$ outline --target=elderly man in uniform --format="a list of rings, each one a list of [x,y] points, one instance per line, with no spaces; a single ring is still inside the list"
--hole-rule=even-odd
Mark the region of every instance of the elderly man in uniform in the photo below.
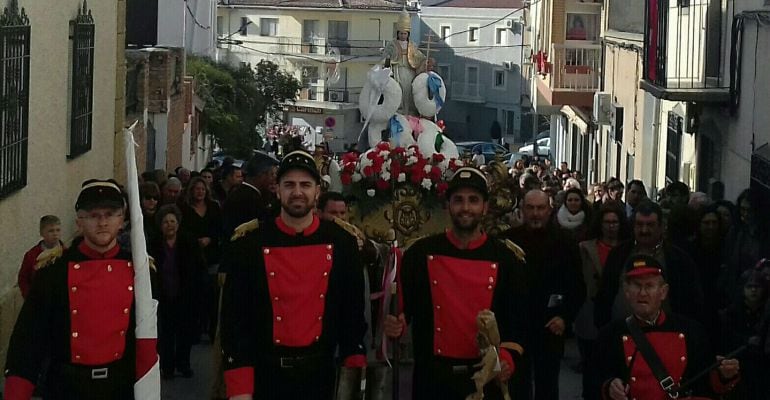
[[[130,255],[117,244],[116,237],[123,223],[126,206],[122,192],[114,180],[89,180],[84,183],[75,206],[77,214],[76,224],[83,235],[82,241],[66,250],[61,257],[39,270],[18,318],[11,337],[5,372],[6,380],[4,398],[8,400],[27,400],[31,398],[44,359],[49,358],[50,362],[47,378],[45,399],[64,399],[97,400],[107,399],[126,400],[134,398],[133,387],[135,381],[136,359],[134,296],[133,290],[134,276]]]
[[[413,381],[413,399],[461,400],[476,390],[472,377],[480,358],[480,350],[476,342],[478,313],[490,309],[496,317],[501,341],[498,360],[501,370],[497,379],[501,385],[507,385],[523,352],[526,315],[525,275],[522,252],[514,243],[501,241],[488,237],[481,227],[481,221],[487,211],[489,194],[486,177],[478,169],[467,167],[457,170],[446,192],[449,214],[453,223],[446,232],[419,240],[406,251],[401,272],[404,313],[398,316],[387,316],[385,323],[385,333],[392,338],[400,336],[408,322],[412,327],[415,363]],[[503,398],[501,391],[491,382],[484,387],[485,398],[494,399]]]
[[[335,378],[335,351],[345,367],[364,367],[366,362],[363,338],[366,327],[364,320],[364,287],[355,239],[336,223],[321,220],[313,211],[320,192],[320,177],[313,157],[302,151],[295,151],[285,156],[278,169],[278,194],[281,204],[280,216],[261,222],[259,227],[234,242],[224,261],[230,265],[225,287],[222,314],[222,349],[228,397],[232,399],[329,399],[333,397]]]
[[[624,295],[632,310],[632,315],[625,320],[616,320],[600,331],[597,344],[600,349],[600,371],[603,381],[603,395],[605,399],[620,400],[634,399],[661,400],[691,395],[712,397],[725,394],[735,386],[739,376],[739,360],[716,356],[709,345],[707,332],[700,324],[681,315],[666,312],[661,308],[670,291],[666,279],[666,271],[657,259],[648,255],[635,255],[629,259],[624,269],[623,282]],[[714,362],[719,362],[712,371],[699,377],[699,373],[706,370]],[[687,387],[679,387],[686,383]]]

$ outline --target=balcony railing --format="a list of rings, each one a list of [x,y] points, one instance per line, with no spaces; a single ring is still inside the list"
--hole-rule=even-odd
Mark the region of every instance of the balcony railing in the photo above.
[[[378,57],[382,55],[386,42],[382,40],[349,40],[317,38],[277,37],[276,44],[279,46],[275,49],[282,54],[313,55],[328,55],[334,48],[338,55],[361,57]]]
[[[558,44],[553,45],[553,54],[550,75],[550,85],[551,89],[578,91],[595,91],[599,89],[600,79],[601,55],[601,46],[597,45],[576,45],[570,44],[566,45]]]
[[[646,0],[646,13],[644,67],[642,87],[657,97],[671,100],[688,101],[720,101],[728,95],[729,82],[722,68],[722,27],[723,23],[722,0],[692,0],[685,2],[674,0]]]
[[[484,89],[482,85],[475,83],[465,83],[459,82],[454,85],[453,90],[453,99],[460,101],[466,102],[483,103],[485,100],[481,94]]]

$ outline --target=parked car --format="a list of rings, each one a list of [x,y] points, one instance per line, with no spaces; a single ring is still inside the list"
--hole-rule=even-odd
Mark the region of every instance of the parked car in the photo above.
[[[462,142],[456,143],[458,149],[461,154],[467,152],[472,155],[479,149],[484,156],[486,165],[493,161],[498,153],[502,155],[503,159],[508,159],[510,156],[510,151],[505,147],[497,143],[476,141],[471,141],[467,142]]]
[[[550,142],[550,137],[544,137],[536,139],[537,147],[537,155],[540,156],[549,157],[549,159],[551,155]],[[534,145],[531,143],[523,146],[519,148],[518,152],[524,154],[532,156],[533,152]]]

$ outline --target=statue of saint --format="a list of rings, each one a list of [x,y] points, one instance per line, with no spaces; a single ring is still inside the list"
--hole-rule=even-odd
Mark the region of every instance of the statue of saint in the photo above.
[[[410,41],[411,23],[411,19],[407,11],[403,10],[395,27],[397,28],[395,40],[388,43],[384,50],[384,59],[390,61],[394,79],[398,82],[402,90],[402,97],[401,106],[398,110],[405,115],[418,115],[413,102],[412,91],[412,82],[415,76],[424,71],[426,58],[424,54]]]

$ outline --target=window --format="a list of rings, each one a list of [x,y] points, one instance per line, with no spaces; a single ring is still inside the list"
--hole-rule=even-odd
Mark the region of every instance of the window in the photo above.
[[[674,112],[668,112],[668,121],[667,138],[665,176],[667,184],[679,180],[681,149],[683,126],[683,118]]]
[[[334,21],[330,20],[328,23],[328,46],[337,47],[342,55],[350,55],[350,45],[348,42],[348,21]]]
[[[442,25],[440,28],[440,36],[442,41],[446,42],[450,39],[451,31],[451,27],[446,25]]]
[[[71,22],[73,46],[72,61],[72,94],[70,124],[69,151],[68,158],[74,158],[89,151],[92,146],[93,83],[95,28],[93,18],[89,10],[79,8],[77,18]]]
[[[0,55],[0,66],[3,70],[0,92],[4,101],[0,102],[0,119],[4,122],[0,126],[0,199],[26,186],[27,182],[27,172],[29,93],[30,43],[30,29],[28,17],[23,10],[19,11],[17,1],[11,1],[4,17],[0,22],[0,43],[4,43],[5,49]]]
[[[566,39],[569,40],[597,41],[599,34],[599,14],[589,14],[567,13],[567,24]]]
[[[224,23],[224,18],[221,16],[217,16],[216,20],[217,26],[217,34],[218,36],[222,36],[226,34]]]
[[[260,36],[277,36],[278,24],[278,18],[260,18]]]
[[[478,67],[474,66],[468,66],[466,69],[466,83],[474,85],[478,84]]]
[[[315,38],[320,37],[320,24],[319,20],[303,20],[303,33],[302,37],[304,42],[309,43]]]
[[[495,70],[494,73],[494,87],[497,88],[503,88],[506,86],[505,71],[499,70]]]
[[[435,72],[437,72],[441,77],[444,81],[444,83],[448,85],[451,80],[451,66],[448,64],[441,64],[437,66],[436,67]]]
[[[478,43],[479,37],[479,27],[469,27],[468,32],[468,41],[472,43]]]
[[[250,24],[250,20],[246,17],[241,17],[240,22],[239,32],[240,36],[247,36],[248,32],[248,25]]]
[[[683,7],[681,8],[689,7],[690,5],[690,0],[677,0],[677,3],[678,7]]]
[[[507,43],[506,39],[507,37],[507,28],[496,28],[495,33],[495,44],[498,45],[506,45]]]
[[[302,82],[304,87],[308,87],[312,84],[317,84],[319,79],[319,68],[316,66],[303,66],[302,69]]]

